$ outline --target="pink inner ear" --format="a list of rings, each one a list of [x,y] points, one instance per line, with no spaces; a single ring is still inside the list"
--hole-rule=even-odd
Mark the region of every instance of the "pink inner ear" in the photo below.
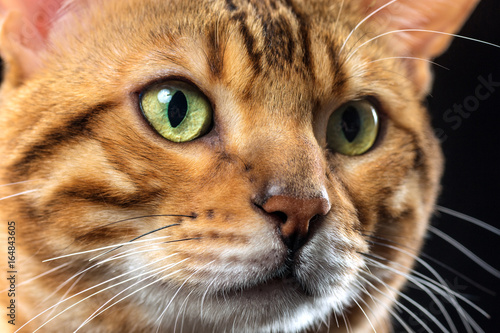
[[[453,37],[445,34],[456,33],[472,11],[479,0],[401,0],[394,1],[388,0],[358,0],[360,4],[360,8],[368,8],[368,12],[374,12],[382,6],[388,5],[373,15],[370,20],[375,21],[379,20],[385,30],[387,31],[404,29],[429,30],[429,32],[417,31],[409,31],[396,33],[390,37],[399,42],[395,44],[395,47],[404,46],[405,54],[427,58],[434,58],[444,51]],[[436,33],[431,31],[442,32]]]
[[[22,20],[26,26],[21,28],[27,31],[33,28],[36,29],[37,34],[42,40],[46,40],[53,22],[57,20],[59,11],[67,0],[0,0],[0,10],[2,16],[6,13],[13,11],[19,12],[22,18]]]

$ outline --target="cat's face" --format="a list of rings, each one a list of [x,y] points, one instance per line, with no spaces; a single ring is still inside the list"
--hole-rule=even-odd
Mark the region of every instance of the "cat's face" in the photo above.
[[[137,1],[129,0],[70,6],[56,27],[36,72],[17,76],[7,71],[7,85],[2,95],[1,172],[3,183],[25,182],[3,188],[4,196],[26,192],[2,203],[1,218],[17,221],[25,281],[57,267],[36,284],[21,286],[26,321],[64,298],[82,292],[55,309],[56,314],[93,293],[100,292],[53,320],[75,328],[95,312],[121,301],[88,324],[92,331],[111,329],[172,331],[176,324],[192,330],[205,326],[208,331],[298,331],[318,323],[331,315],[344,316],[360,331],[376,324],[383,333],[390,304],[415,258],[395,246],[419,250],[436,195],[441,168],[441,155],[421,102],[427,85],[426,72],[412,61],[400,59],[402,52],[387,39],[371,40],[374,21],[352,30],[367,14],[355,4],[342,2],[258,1]],[[372,309],[370,317],[381,317],[381,321],[368,322],[359,307]],[[48,259],[80,252],[84,253],[42,263]],[[36,328],[48,319],[37,319],[31,327]]]

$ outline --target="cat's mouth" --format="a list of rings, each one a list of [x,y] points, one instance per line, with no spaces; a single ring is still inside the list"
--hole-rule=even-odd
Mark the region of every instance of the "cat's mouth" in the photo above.
[[[277,270],[267,278],[253,283],[249,283],[242,287],[236,288],[229,291],[229,295],[233,294],[239,297],[243,295],[267,295],[272,297],[284,294],[295,293],[293,294],[309,297],[319,296],[308,287],[306,281],[302,281],[296,274],[293,264],[287,263]]]
[[[311,297],[316,296],[309,292],[305,287],[297,278],[290,275],[280,277],[275,277],[263,282],[236,289],[229,293],[225,293],[226,297],[231,296],[242,299],[251,299],[258,297],[260,300],[265,299],[271,300],[276,297],[283,298],[287,295],[293,294],[296,296]]]

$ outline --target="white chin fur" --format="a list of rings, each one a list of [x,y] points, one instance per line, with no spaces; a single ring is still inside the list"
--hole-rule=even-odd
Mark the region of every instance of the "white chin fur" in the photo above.
[[[191,332],[198,332],[202,329],[207,332],[282,332],[299,332],[322,321],[326,321],[333,311],[340,311],[356,293],[355,288],[348,289],[342,288],[332,288],[332,294],[325,296],[307,296],[293,283],[284,282],[275,280],[265,285],[241,292],[215,296],[205,296],[196,292],[181,289],[172,300],[173,295],[177,290],[159,291],[157,287],[147,296],[143,299],[155,315],[150,317],[155,325],[160,325],[160,331],[179,331]],[[154,298],[157,302],[155,307],[151,302]],[[161,321],[157,320],[161,317]]]

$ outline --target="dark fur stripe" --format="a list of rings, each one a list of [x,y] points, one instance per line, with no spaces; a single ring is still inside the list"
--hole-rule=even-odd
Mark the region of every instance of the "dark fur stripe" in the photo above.
[[[209,30],[207,38],[208,40],[208,50],[207,55],[208,57],[208,61],[211,73],[215,78],[220,78],[222,73],[223,67],[223,47],[220,45],[217,34],[216,26],[214,24]]]
[[[102,103],[90,108],[70,121],[66,124],[51,129],[51,131],[46,134],[41,136],[41,139],[26,150],[22,157],[14,166],[14,171],[19,175],[26,175],[30,170],[32,164],[41,159],[48,157],[53,154],[56,148],[64,143],[79,137],[83,135],[87,137],[91,136],[91,128],[90,126],[92,119],[113,106],[113,103]]]
[[[245,46],[247,50],[248,55],[252,63],[252,66],[256,75],[258,75],[261,71],[261,60],[262,56],[261,52],[255,50],[255,41],[254,37],[250,32],[246,23],[247,14],[243,13],[237,13],[232,18],[238,22],[240,27],[240,32],[244,40]]]
[[[226,0],[226,7],[230,12],[231,10],[231,12],[236,10],[237,8],[233,2],[232,0]]]
[[[332,41],[325,37],[324,43],[327,47],[328,58],[330,62],[332,70],[332,74],[334,78],[334,84],[332,88],[332,94],[337,93],[338,94],[342,92],[347,80],[346,76],[341,66],[338,51],[333,41]]]
[[[85,180],[87,181],[78,181],[73,184],[66,184],[52,196],[55,198],[48,206],[52,205],[56,205],[61,202],[65,202],[64,198],[68,198],[71,200],[78,199],[88,201],[99,204],[124,208],[130,208],[138,206],[145,206],[154,203],[161,194],[157,190],[149,189],[140,189],[131,193],[126,193],[118,187],[114,188],[112,184],[97,180],[93,181]]]
[[[289,64],[293,63],[295,47],[294,38],[292,34],[292,29],[290,24],[284,16],[276,19],[263,20],[262,23],[265,37],[266,35],[267,43],[267,62],[272,66],[281,67],[284,65],[280,63],[281,57]]]
[[[303,64],[307,70],[306,74],[311,75],[311,77],[314,81],[314,70],[311,55],[311,43],[309,33],[309,26],[306,17],[302,13],[298,11],[292,0],[286,0],[287,5],[297,20],[299,24],[299,30],[301,38],[303,55]]]
[[[160,194],[156,191],[146,191],[142,190],[129,194],[125,193],[121,193],[119,189],[114,190],[113,188],[98,182],[93,183],[89,182],[79,182],[73,187],[66,187],[54,195],[55,199],[54,204],[65,201],[60,198],[79,199],[99,204],[103,204],[109,206],[113,206],[123,208],[131,208],[139,206],[145,206],[154,203]]]

